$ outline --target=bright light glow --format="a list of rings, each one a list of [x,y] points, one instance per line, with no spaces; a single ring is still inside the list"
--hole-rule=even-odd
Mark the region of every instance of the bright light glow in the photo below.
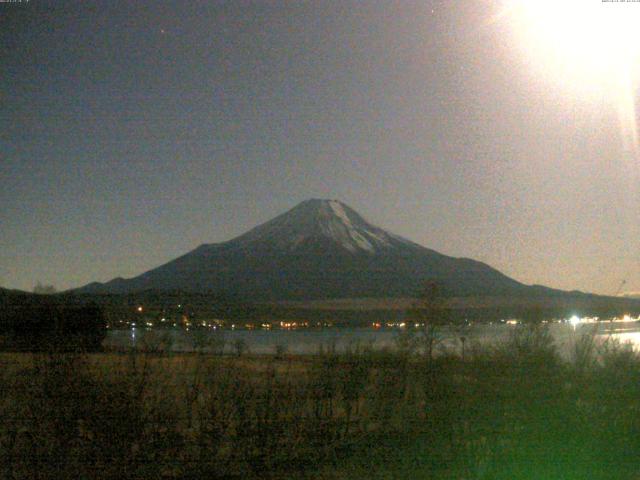
[[[505,0],[503,12],[499,16],[508,16],[533,53],[539,55],[540,59],[557,67],[556,74],[563,70],[567,73],[571,70],[576,74],[586,75],[586,78],[575,78],[575,81],[612,80],[611,77],[631,68],[640,56],[640,4],[604,2],[600,0]]]
[[[640,59],[640,2],[605,2],[601,0],[502,0],[502,9],[493,20],[497,22],[507,22],[511,27],[520,46],[536,71],[557,82],[565,85],[567,90],[575,93],[588,94],[595,99],[605,98],[613,103],[618,111],[625,151],[631,151],[635,158],[639,157],[637,118],[635,101]]]
[[[570,324],[575,327],[581,323],[581,319],[578,316],[574,315],[569,320]]]
[[[142,312],[143,311],[143,307],[142,306],[138,306],[137,309],[138,312]]]

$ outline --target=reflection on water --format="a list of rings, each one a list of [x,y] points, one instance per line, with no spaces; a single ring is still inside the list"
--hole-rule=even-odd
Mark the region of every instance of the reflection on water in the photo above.
[[[618,332],[609,334],[604,334],[600,336],[601,338],[605,337],[610,337],[618,341],[622,344],[630,345],[634,350],[640,350],[640,331],[622,331]]]
[[[320,348],[331,348],[337,351],[343,351],[356,345],[377,348],[394,348],[397,344],[398,336],[406,330],[395,329],[343,328],[289,330],[239,330],[186,332],[181,330],[156,330],[133,328],[129,330],[119,330],[109,331],[104,346],[120,348],[140,347],[161,341],[175,351],[193,351],[198,346],[206,351],[221,351],[233,353],[239,341],[247,346],[249,352],[257,354],[273,353],[279,348],[293,354],[313,354],[318,352]],[[584,334],[593,334],[599,344],[610,339],[640,350],[640,322],[616,321],[607,322],[574,324],[570,322],[549,324],[549,329],[561,354],[567,356],[572,351],[576,341]],[[504,324],[476,325],[468,327],[462,332],[458,329],[444,327],[440,331],[442,345],[451,350],[460,350],[462,345],[460,339],[464,336],[467,347],[471,345],[489,345],[504,341],[517,326]]]

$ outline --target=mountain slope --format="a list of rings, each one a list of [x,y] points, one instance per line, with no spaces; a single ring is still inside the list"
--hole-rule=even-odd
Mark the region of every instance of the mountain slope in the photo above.
[[[131,279],[118,278],[104,284],[92,283],[76,291],[88,293],[126,293],[144,290],[202,292],[236,295],[259,300],[315,299],[330,298],[416,296],[426,281],[437,281],[449,296],[496,295],[561,294],[556,290],[523,285],[483,263],[469,259],[446,256],[369,224],[355,211],[343,203],[335,200],[312,199],[301,203],[289,211],[227,242],[203,245],[176,259]]]

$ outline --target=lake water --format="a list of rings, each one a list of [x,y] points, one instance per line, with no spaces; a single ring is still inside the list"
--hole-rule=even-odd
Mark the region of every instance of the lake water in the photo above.
[[[396,348],[398,336],[403,333],[405,329],[337,328],[284,330],[227,330],[186,332],[182,330],[150,330],[139,328],[128,330],[110,330],[104,343],[105,347],[122,348],[143,348],[148,345],[152,346],[163,340],[169,345],[172,351],[181,352],[194,351],[199,344],[206,351],[218,351],[222,348],[225,353],[234,353],[238,343],[243,343],[248,353],[259,354],[274,353],[279,348],[291,354],[316,354],[319,349],[333,347],[340,352],[356,345],[369,345],[375,348]],[[628,345],[629,348],[640,349],[640,321],[607,321],[603,322],[574,325],[567,323],[557,323],[549,324],[549,329],[560,352],[565,356],[569,356],[574,344],[583,334],[594,332],[599,343],[612,339]],[[459,352],[462,347],[461,336],[465,337],[465,345],[467,349],[474,345],[491,345],[506,340],[518,326],[502,324],[468,326],[463,330],[443,327],[440,332],[441,348],[447,348]]]

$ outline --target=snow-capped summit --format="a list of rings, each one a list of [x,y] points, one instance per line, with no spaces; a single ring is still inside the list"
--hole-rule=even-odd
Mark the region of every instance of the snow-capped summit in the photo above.
[[[289,211],[253,229],[239,237],[235,241],[246,246],[262,242],[268,242],[282,249],[292,251],[302,246],[306,243],[322,239],[335,242],[339,246],[352,253],[363,252],[373,253],[392,247],[393,242],[408,242],[397,237],[392,236],[383,230],[368,223],[356,212],[347,205],[337,200],[311,199],[301,203]]]
[[[311,199],[227,242],[203,245],[176,259],[131,279],[118,279],[102,284],[90,284],[78,291],[93,293],[127,293],[144,290],[206,292],[239,296],[252,300],[415,296],[427,281],[437,281],[450,295],[484,295],[517,294],[531,288],[509,278],[485,264],[470,259],[449,257],[392,234],[367,222],[354,210],[338,200]]]

